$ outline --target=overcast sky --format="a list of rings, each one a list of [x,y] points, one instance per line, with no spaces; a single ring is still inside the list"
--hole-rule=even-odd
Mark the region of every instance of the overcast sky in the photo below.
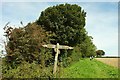
[[[88,32],[89,35],[93,37],[93,41],[94,43],[97,47],[97,49],[101,49],[105,51],[106,52],[106,56],[118,56],[118,3],[116,2],[66,2],[72,4],[76,4],[82,7],[87,13],[86,21],[86,25],[85,27]],[[2,24],[0,24],[0,39],[2,38],[3,40],[3,28],[6,23],[10,21],[10,25],[17,27],[21,26],[20,23],[21,20],[25,26],[28,22],[33,22],[39,18],[41,11],[45,10],[47,7],[55,5],[65,3],[63,2],[29,2],[4,2],[3,1],[2,6],[0,6],[0,9],[2,13],[0,13],[0,17],[3,19],[0,18],[0,19],[2,22]]]

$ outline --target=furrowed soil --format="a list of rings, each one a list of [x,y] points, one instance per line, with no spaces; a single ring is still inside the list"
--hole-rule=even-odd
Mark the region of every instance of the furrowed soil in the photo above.
[[[115,67],[120,68],[120,63],[117,61],[120,61],[120,58],[95,58],[95,59],[104,63],[111,66]]]

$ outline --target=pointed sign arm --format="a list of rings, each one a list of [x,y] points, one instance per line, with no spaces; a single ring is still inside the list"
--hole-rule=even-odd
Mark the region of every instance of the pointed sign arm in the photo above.
[[[73,49],[73,47],[63,45],[59,45],[59,49]]]
[[[48,45],[42,45],[43,47],[52,48],[56,48],[56,45],[50,44],[46,44]]]
[[[73,47],[63,45],[59,45],[59,49],[73,49]],[[56,45],[50,44],[46,44],[48,45],[42,45],[43,47],[52,48],[56,48]]]

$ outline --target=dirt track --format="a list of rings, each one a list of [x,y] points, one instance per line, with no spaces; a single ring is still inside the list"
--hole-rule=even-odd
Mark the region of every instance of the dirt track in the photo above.
[[[120,62],[119,63],[118,65],[118,61],[120,61],[120,60],[120,58],[95,58],[95,59],[104,63],[118,68],[119,67],[120,69]]]

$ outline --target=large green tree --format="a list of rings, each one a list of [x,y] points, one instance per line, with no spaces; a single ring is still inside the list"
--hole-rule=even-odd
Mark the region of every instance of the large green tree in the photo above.
[[[38,20],[37,19],[37,23],[43,27],[47,30],[50,31],[55,34],[51,39],[52,39],[51,42],[56,44],[57,42],[61,44],[64,44],[74,46],[80,43],[85,40],[86,31],[84,27],[85,27],[85,22],[86,12],[79,6],[75,4],[74,5],[68,4],[61,4],[59,5],[47,8],[46,10],[42,11],[40,16]]]
[[[71,5],[72,4],[61,4],[56,6],[50,7],[41,12],[41,14],[38,20],[37,19],[37,24],[42,25],[42,27],[48,31],[51,31],[54,35],[49,39],[51,39],[51,43],[55,43],[54,44],[58,43],[66,45],[73,46],[78,49],[75,49],[76,55],[81,55],[81,53],[83,57],[94,55],[95,55],[95,52],[96,48],[92,41],[92,38],[88,36],[88,34],[85,28],[85,24],[86,18],[85,20],[86,14],[86,12],[79,6],[75,4]],[[66,56],[70,56],[70,52],[68,55]],[[67,55],[66,54],[62,54],[65,55]],[[79,47],[76,47],[77,46]]]

